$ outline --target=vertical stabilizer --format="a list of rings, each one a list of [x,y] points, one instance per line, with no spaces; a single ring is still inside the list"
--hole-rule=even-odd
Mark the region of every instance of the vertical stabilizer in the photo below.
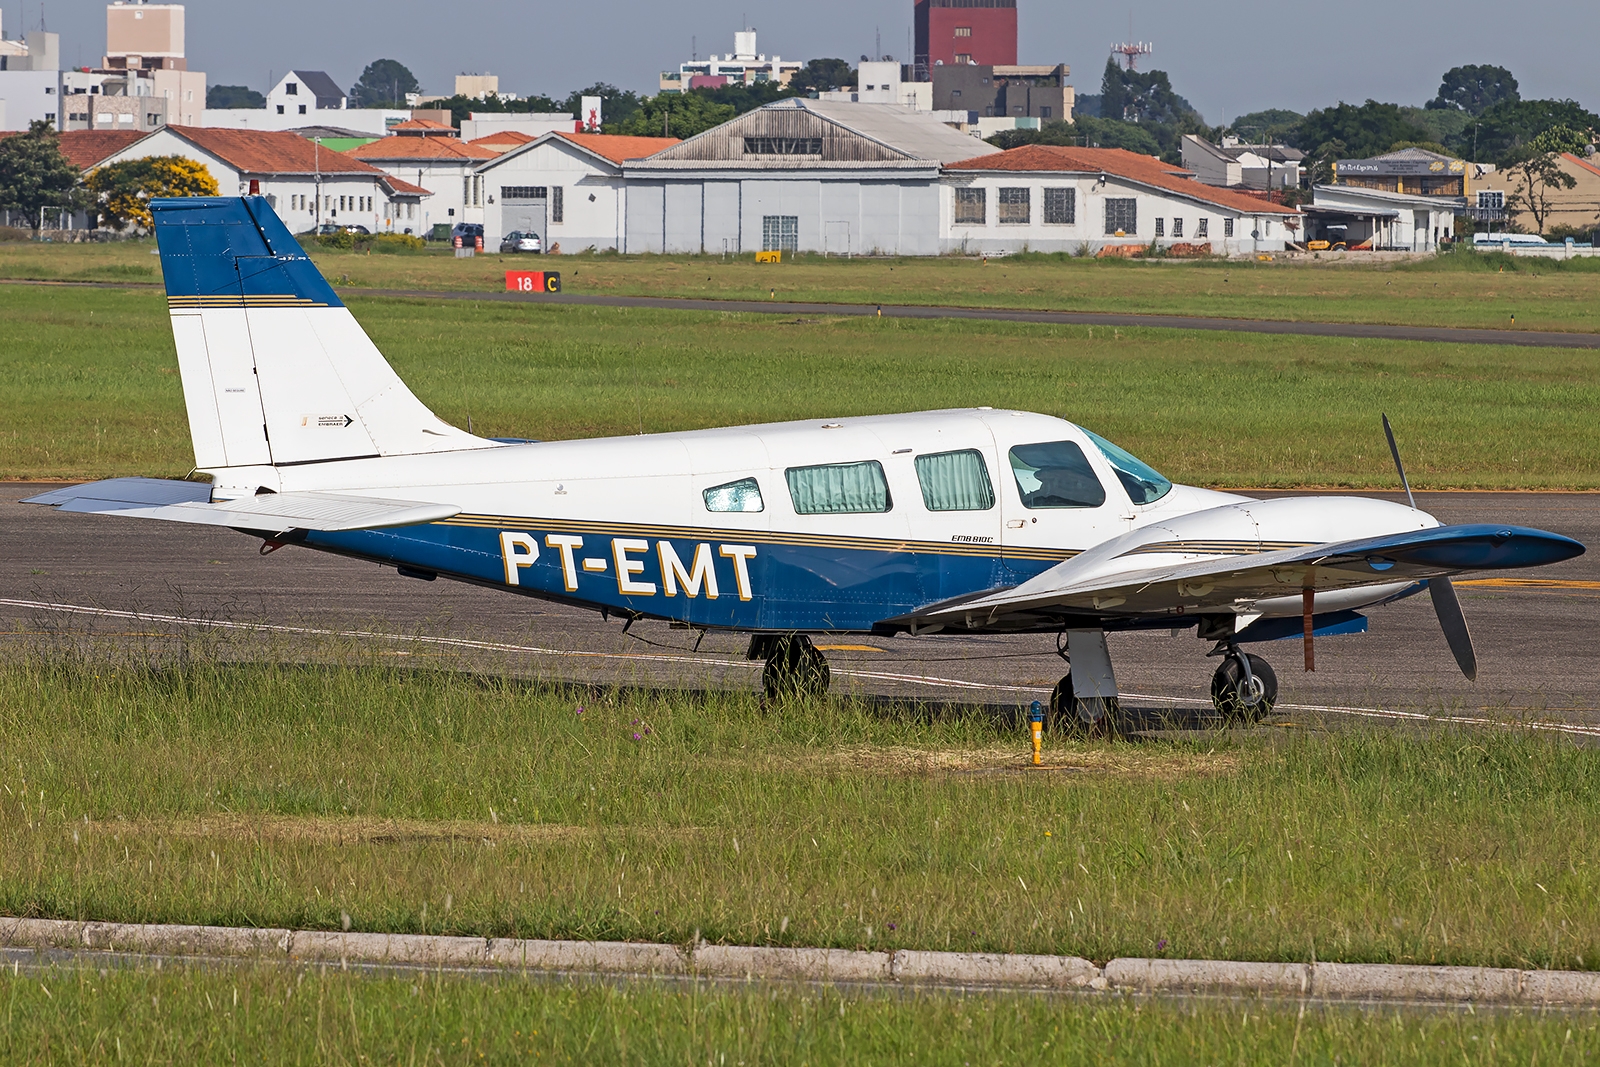
[[[457,450],[493,445],[444,423],[426,408],[398,377],[262,196],[239,198],[176,198],[151,201],[196,459],[198,468],[276,465]]]

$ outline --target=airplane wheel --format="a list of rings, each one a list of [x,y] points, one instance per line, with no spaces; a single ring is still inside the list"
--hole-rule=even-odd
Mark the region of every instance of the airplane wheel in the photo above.
[[[790,635],[772,641],[763,672],[763,691],[769,703],[797,698],[818,698],[827,693],[831,679],[831,671],[825,658],[806,635]]]
[[[1109,715],[1117,711],[1116,702],[1112,702],[1108,714],[1097,720],[1089,715],[1082,701],[1073,694],[1072,678],[1069,671],[1057,684],[1052,692],[1044,723],[1045,732],[1060,731],[1064,733],[1089,734],[1102,726],[1109,727]]]
[[[1211,687],[1213,703],[1219,713],[1227,720],[1251,723],[1258,721],[1271,712],[1278,694],[1278,685],[1274,670],[1266,661],[1254,655],[1247,654],[1252,684],[1246,685],[1242,668],[1234,655],[1225,658],[1214,674]]]

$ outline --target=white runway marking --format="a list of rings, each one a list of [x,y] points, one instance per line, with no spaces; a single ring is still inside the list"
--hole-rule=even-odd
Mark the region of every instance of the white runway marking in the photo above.
[[[167,614],[5,598],[0,598],[0,606],[141,622],[242,631],[378,640],[483,651],[510,652],[558,657],[739,667],[754,667],[752,661],[690,655],[603,652],[560,649],[470,639],[308,627],[279,624],[196,619]],[[1440,715],[1376,708],[1279,703],[1277,711],[1304,711],[1367,718],[1498,728],[1520,727],[1532,730],[1600,738],[1600,727],[1545,721],[1505,721],[1482,716]],[[918,684],[953,689],[1030,694],[1049,693],[1049,688],[1003,685],[895,672],[834,669],[835,674],[854,678]],[[1210,699],[1168,696],[1123,691],[1121,697],[1173,705],[1182,704],[1210,706]]]

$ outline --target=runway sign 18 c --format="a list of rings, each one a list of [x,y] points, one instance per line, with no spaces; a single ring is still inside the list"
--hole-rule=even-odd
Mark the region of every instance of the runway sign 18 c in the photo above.
[[[561,291],[560,272],[532,271],[506,271],[506,291],[526,293],[557,293]]]

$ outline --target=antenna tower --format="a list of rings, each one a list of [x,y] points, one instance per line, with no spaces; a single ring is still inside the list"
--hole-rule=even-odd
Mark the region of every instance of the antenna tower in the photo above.
[[[1128,71],[1135,71],[1138,56],[1153,54],[1153,43],[1143,42],[1128,42],[1111,45],[1111,51],[1112,55],[1120,55],[1125,59]]]

